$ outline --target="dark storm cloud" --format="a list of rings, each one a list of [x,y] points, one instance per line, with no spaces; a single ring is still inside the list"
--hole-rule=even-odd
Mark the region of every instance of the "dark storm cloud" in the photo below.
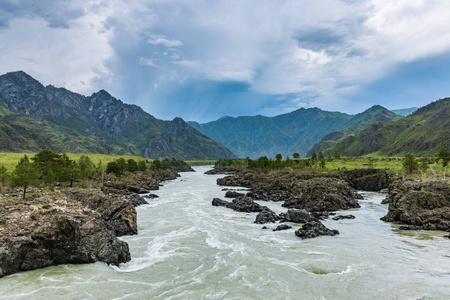
[[[335,46],[343,43],[347,40],[346,36],[330,28],[306,28],[299,31],[294,34],[294,38],[297,40],[300,47],[317,51],[328,48],[331,46]]]
[[[4,0],[0,2],[0,28],[7,28],[11,20],[15,18],[40,18],[45,20],[50,28],[69,28],[71,21],[79,18],[84,15],[84,9],[77,5],[75,5],[77,1],[66,1],[68,0],[60,1],[45,0],[33,1],[18,1]]]

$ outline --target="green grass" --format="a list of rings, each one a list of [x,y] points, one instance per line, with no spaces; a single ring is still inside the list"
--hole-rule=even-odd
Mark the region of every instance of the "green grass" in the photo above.
[[[403,157],[370,157],[370,161],[368,157],[344,157],[339,160],[326,161],[325,169],[332,170],[336,170],[344,168],[348,170],[357,169],[371,168],[380,169],[386,169],[401,170],[403,167]]]
[[[4,165],[9,171],[13,171],[15,167],[20,159],[26,154],[29,158],[33,157],[36,153],[4,153],[0,152],[0,164]],[[138,156],[120,155],[93,154],[85,154],[91,159],[94,164],[98,164],[99,161],[102,161],[103,166],[104,165],[115,160],[123,157],[125,160],[132,159],[137,160],[135,161],[146,160],[143,158]],[[71,160],[78,160],[82,154],[67,154]]]
[[[191,166],[197,166],[214,165],[216,161],[217,160],[191,160],[189,161],[185,161]]]

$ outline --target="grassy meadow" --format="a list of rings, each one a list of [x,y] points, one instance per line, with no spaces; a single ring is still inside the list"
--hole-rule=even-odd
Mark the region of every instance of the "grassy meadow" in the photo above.
[[[214,165],[216,161],[216,160],[190,160],[185,162],[192,166],[197,166]]]
[[[8,153],[0,152],[0,165],[4,165],[8,171],[12,171],[16,166],[20,158],[21,158],[26,154],[29,158],[33,157],[36,153]],[[137,162],[145,159],[139,156],[119,155],[94,154],[93,154],[83,154],[88,156],[96,166],[100,160],[104,164],[102,165],[106,166],[106,164],[120,158],[124,158],[125,160],[132,159],[136,160]],[[66,155],[68,155],[70,159],[74,160],[78,160],[82,154],[70,154],[70,153]]]

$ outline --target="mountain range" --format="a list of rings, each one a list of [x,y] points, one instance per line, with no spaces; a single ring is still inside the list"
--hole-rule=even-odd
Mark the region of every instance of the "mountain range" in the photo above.
[[[333,146],[325,150],[323,154],[332,154],[336,149],[342,154],[348,156],[360,156],[364,155],[385,156],[401,156],[406,154],[410,154],[420,156],[431,156],[436,155],[441,148],[450,149],[450,98],[444,98],[429,104],[400,120],[387,122],[377,122],[369,126],[354,136],[349,136],[339,141]]]
[[[294,153],[298,153],[303,157],[307,155],[309,150],[326,135],[327,139],[313,149],[319,151],[328,148],[341,138],[358,132],[375,122],[397,120],[401,117],[380,106],[376,105],[357,115],[350,115],[345,113],[324,111],[317,108],[301,108],[292,112],[272,117],[257,116],[247,117],[223,117],[218,120],[202,124],[195,122],[187,122],[193,127],[208,136],[224,145],[239,157],[246,157],[257,158],[261,156],[275,157],[279,152],[283,157],[290,156]]]
[[[11,152],[36,151],[47,149],[58,152],[77,153],[102,153],[139,155],[148,158],[173,158],[185,160],[194,159],[206,159],[235,158],[234,154],[221,144],[207,137],[190,126],[180,118],[169,121],[158,120],[137,106],[126,104],[102,90],[89,96],[85,96],[75,93],[63,88],[57,88],[50,85],[46,87],[23,71],[17,71],[0,76],[0,151]]]
[[[311,156],[314,152],[319,153],[320,151],[324,151],[347,137],[352,136],[358,133],[367,127],[371,125],[376,122],[383,122],[399,120],[403,117],[396,114],[379,105],[375,105],[370,108],[362,113],[356,114],[352,119],[354,125],[351,126],[341,131],[332,132],[324,136],[320,141],[320,142],[311,147],[306,156]]]
[[[173,158],[185,160],[245,157],[257,158],[261,156],[275,157],[279,152],[284,157],[298,153],[303,157],[321,151],[330,156],[336,149],[343,155],[351,156],[370,155],[402,155],[408,153],[419,155],[435,155],[440,147],[450,147],[450,98],[439,100],[419,109],[413,108],[390,111],[383,107],[376,105],[357,115],[326,111],[316,108],[301,109],[273,117],[260,116],[224,117],[209,123],[186,122],[180,118],[167,121],[158,120],[137,106],[126,104],[110,95],[107,91],[101,90],[89,96],[80,95],[63,88],[44,86],[25,72],[19,71],[0,76],[0,152],[34,152],[46,149],[62,153],[101,153],[138,155],[148,158]]]

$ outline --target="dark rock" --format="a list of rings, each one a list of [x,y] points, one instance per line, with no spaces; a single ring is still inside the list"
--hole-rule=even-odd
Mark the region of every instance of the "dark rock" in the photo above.
[[[96,261],[102,261],[108,264],[118,265],[131,259],[127,243],[119,240],[114,231],[109,228],[112,223],[107,223],[100,212],[86,207],[76,200],[62,193],[54,193],[49,196],[33,199],[29,199],[26,205],[19,203],[9,207],[0,207],[2,218],[0,222],[3,230],[0,231],[0,277],[13,273],[61,264],[92,263]],[[128,200],[121,199],[133,208]],[[49,200],[53,198],[57,198],[57,201]],[[46,209],[42,208],[45,203]],[[20,209],[21,213],[17,214]]]
[[[350,184],[354,189],[368,191],[379,191],[385,189],[389,187],[391,181],[389,173],[383,169],[356,169],[354,170],[344,171],[342,175],[343,179],[350,183]]]
[[[148,202],[141,196],[137,194],[130,194],[132,195],[128,195],[124,196],[125,198],[129,200],[134,207],[140,206],[141,205],[148,204]]]
[[[105,222],[107,227],[111,230],[118,236],[137,234],[137,214],[135,209],[129,200],[117,195],[108,196],[96,189],[72,189],[64,192],[65,195],[100,214]]]
[[[313,217],[309,212],[304,209],[290,209],[285,213],[281,213],[280,216],[283,222],[287,222],[285,221],[296,223],[306,223],[312,221],[317,221],[317,218]]]
[[[448,238],[450,239],[450,234],[448,235],[443,236],[443,237]]]
[[[143,197],[151,199],[159,198],[159,196],[155,194],[149,194]]]
[[[334,220],[350,219],[355,219],[355,216],[353,215],[338,215],[338,216],[331,218]]]
[[[212,201],[212,205],[215,206],[228,206],[226,205],[230,204],[230,202],[223,200],[222,200],[218,198],[214,198]]]
[[[400,230],[405,231],[416,230],[420,230],[421,228],[417,226],[401,226],[397,229]]]
[[[337,213],[331,212],[324,211],[320,212],[311,212],[311,216],[312,216],[317,219],[319,220],[323,220],[327,219],[330,215],[334,215]]]
[[[286,224],[282,224],[278,226],[274,229],[272,230],[274,231],[278,231],[290,229],[293,227]]]
[[[334,178],[323,178],[320,177],[299,182],[293,187],[293,190],[297,196],[288,200],[282,205],[283,207],[303,209],[310,211],[333,211],[360,207],[356,199],[357,197],[356,193],[345,181]]]
[[[269,209],[267,209],[258,214],[254,223],[261,224],[270,223],[270,222],[272,223],[277,221],[280,220],[280,217],[274,212]]]
[[[416,226],[422,229],[429,230],[437,230],[450,231],[450,183],[442,181],[422,182],[414,182],[410,181],[404,182],[398,181],[391,185],[389,195],[392,200],[389,205],[389,209],[388,214],[381,219],[384,221],[401,223]]]
[[[386,195],[386,196],[381,202],[381,204],[390,204],[392,201],[392,197],[391,199],[390,195]]]
[[[237,198],[231,201],[233,202],[227,204],[226,207],[241,212],[261,212],[265,210],[269,210],[266,206],[262,206],[258,204],[251,199],[245,196],[238,198]]]
[[[228,176],[217,179],[218,185],[233,186],[241,186],[252,189],[247,195],[253,199],[269,201],[284,201],[283,207],[305,209],[309,211],[332,211],[360,207],[356,199],[361,197],[348,183],[341,179],[339,179],[337,174],[302,174],[286,171],[277,171],[268,173],[246,170],[242,170],[233,176]]]
[[[228,198],[235,198],[244,196],[246,195],[235,191],[233,191],[230,190],[226,192],[225,197]]]
[[[266,226],[263,226],[262,229],[270,229]]]
[[[228,166],[226,167],[216,167],[212,169],[205,172],[204,174],[210,175],[227,174],[234,174],[244,169],[242,167],[232,166]]]
[[[144,188],[139,186],[135,186],[129,185],[128,187],[127,185],[127,190],[133,193],[140,194],[144,194],[149,193],[149,190],[148,190]]]
[[[339,234],[339,230],[331,230],[326,227],[321,223],[317,221],[313,221],[307,223],[302,226],[302,228],[295,231],[296,236],[297,236],[303,239],[313,238],[318,236],[323,235],[333,236]]]

